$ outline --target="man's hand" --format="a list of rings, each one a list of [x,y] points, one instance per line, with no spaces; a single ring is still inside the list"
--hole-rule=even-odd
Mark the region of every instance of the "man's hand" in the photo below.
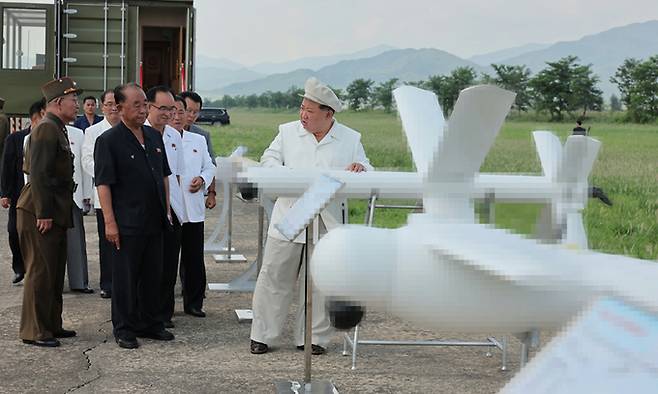
[[[199,176],[195,177],[194,177],[190,185],[189,190],[191,193],[195,193],[199,191],[201,189],[205,182],[203,178]]]
[[[46,234],[52,227],[53,219],[37,219],[36,224],[38,231],[42,234]]]
[[[2,197],[4,198],[0,198],[0,203],[3,208],[7,209],[11,205],[11,201],[10,198],[6,197]]]
[[[358,163],[351,163],[346,169],[347,171],[356,172],[363,172],[365,171],[365,167],[362,164]]]
[[[213,191],[208,193],[205,203],[206,208],[211,209],[213,209],[216,205],[216,193]]]
[[[118,227],[116,221],[105,222],[105,235],[108,242],[116,247],[118,251],[120,248],[120,239]]]

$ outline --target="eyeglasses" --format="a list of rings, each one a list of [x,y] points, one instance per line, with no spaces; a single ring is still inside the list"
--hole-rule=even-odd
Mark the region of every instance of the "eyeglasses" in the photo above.
[[[114,102],[107,102],[102,104],[105,107],[115,107],[118,105]]]
[[[176,110],[176,107],[174,106],[157,106],[153,104],[149,104],[153,107],[161,111],[168,112],[172,112]]]

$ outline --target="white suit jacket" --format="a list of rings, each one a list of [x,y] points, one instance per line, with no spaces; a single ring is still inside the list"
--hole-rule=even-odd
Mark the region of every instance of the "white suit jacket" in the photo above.
[[[180,181],[182,192],[184,211],[183,216],[179,218],[182,223],[190,222],[193,223],[203,222],[205,219],[205,205],[204,192],[210,185],[213,179],[215,172],[215,166],[212,162],[207,146],[205,138],[201,135],[186,131],[184,131],[182,136],[183,146],[184,170],[180,177]],[[189,187],[193,179],[200,175],[205,181],[204,187],[195,193],[189,192]]]
[[[179,132],[169,125],[165,125],[164,131],[162,135],[169,166],[171,171],[169,178],[169,197],[171,209],[172,209],[181,223],[184,212],[183,198],[180,184],[177,177],[182,175],[184,168],[183,147],[182,138]],[[150,122],[146,119],[145,126],[151,126]]]
[[[83,171],[81,157],[82,159],[82,149],[84,138],[84,134],[82,130],[72,126],[66,125],[67,132],[71,151],[74,154],[73,161],[74,168],[73,181],[78,185],[73,195],[73,200],[79,209],[83,209],[83,200],[91,198],[92,192],[92,177]]]
[[[96,139],[104,132],[112,127],[105,117],[102,121],[87,128],[84,134],[84,141],[82,146],[81,161],[82,167],[85,173],[93,179],[94,175],[94,151]],[[96,186],[92,182],[93,196],[95,209],[101,209]]]
[[[261,161],[261,167],[272,167],[281,166],[291,168],[323,168],[335,170],[343,170],[349,165],[356,162],[361,164],[369,171],[374,170],[366,156],[360,140],[362,136],[358,132],[347,127],[335,120],[330,130],[320,142],[309,132],[304,129],[300,121],[296,121],[280,125],[278,134],[263,154]],[[293,198],[278,198],[274,207],[267,235],[281,240],[287,240],[273,225],[282,220],[297,199]],[[334,228],[343,222],[341,207],[344,200],[335,200],[320,213],[327,230]],[[297,243],[305,243],[305,238],[302,234],[293,241]]]

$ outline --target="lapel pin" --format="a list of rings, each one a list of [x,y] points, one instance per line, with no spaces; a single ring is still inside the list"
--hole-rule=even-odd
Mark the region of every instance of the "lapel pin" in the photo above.
[[[134,159],[135,156],[134,155],[130,155],[131,159]]]
[[[160,148],[156,148],[156,152],[159,153],[161,153],[161,149]]]

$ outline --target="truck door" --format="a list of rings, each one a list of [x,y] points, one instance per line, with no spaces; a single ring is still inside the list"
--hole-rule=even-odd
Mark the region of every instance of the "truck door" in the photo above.
[[[135,79],[128,76],[136,74],[134,66],[129,63],[129,59],[135,59],[135,48],[134,28],[131,29],[130,20],[136,20],[136,7],[129,7],[126,1],[84,2],[67,1],[64,5],[62,27],[62,75],[70,76],[88,93],[97,97],[105,90]]]
[[[55,40],[51,32],[55,30],[54,9],[52,4],[1,3],[0,2],[0,18],[2,22],[2,30],[0,58],[0,94],[6,101],[5,112],[10,115],[26,115],[30,105],[42,97],[40,87],[53,78],[55,67]]]

